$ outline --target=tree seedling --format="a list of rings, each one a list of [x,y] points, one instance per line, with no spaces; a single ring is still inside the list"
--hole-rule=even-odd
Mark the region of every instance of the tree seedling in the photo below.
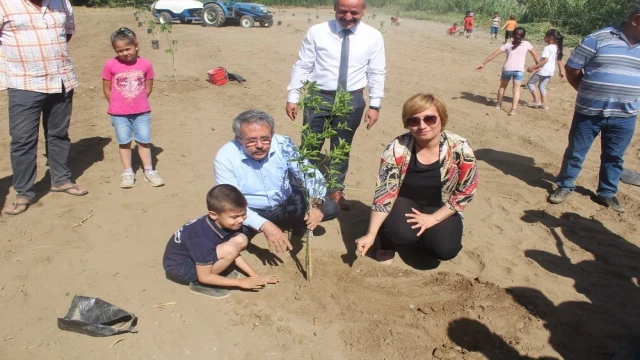
[[[348,115],[353,109],[351,105],[352,94],[342,89],[337,91],[333,105],[323,101],[320,95],[320,90],[316,82],[306,81],[300,90],[301,97],[298,103],[299,111],[306,112],[316,112],[330,109],[329,115],[324,124],[322,133],[314,133],[309,124],[305,124],[300,128],[301,144],[298,148],[299,157],[293,160],[298,163],[307,185],[307,180],[315,178],[319,168],[325,168],[324,175],[325,182],[314,182],[317,191],[321,187],[328,189],[335,189],[340,185],[338,179],[340,172],[337,168],[343,162],[347,161],[351,146],[344,139],[340,139],[337,146],[325,152],[324,156],[321,156],[322,147],[326,140],[338,136],[337,130],[350,130],[346,122]],[[312,280],[313,269],[312,264],[312,251],[311,247],[313,232],[307,229],[304,240],[305,246],[305,269],[308,282]],[[303,191],[308,210],[312,208],[312,200],[310,196],[310,190],[305,186]],[[334,128],[331,124],[337,120],[341,122]]]
[[[160,27],[161,32],[165,34],[167,41],[169,47],[165,51],[166,53],[171,54],[172,58],[173,71],[174,77],[174,82],[177,82],[177,76],[176,59],[176,55],[178,48],[178,40],[172,37],[172,26],[169,24],[161,24]]]

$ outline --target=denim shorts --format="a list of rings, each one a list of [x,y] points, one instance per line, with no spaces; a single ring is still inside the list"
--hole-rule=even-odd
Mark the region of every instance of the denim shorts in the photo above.
[[[491,26],[491,34],[498,34],[499,30],[499,27],[495,26]]]
[[[520,71],[503,71],[501,76],[501,80],[504,81],[509,81],[513,78],[514,81],[522,81],[524,78],[524,72]]]
[[[191,259],[180,266],[174,267],[176,268],[165,269],[165,274],[168,279],[178,283],[184,284],[186,285],[190,283],[198,280],[196,268],[196,265]]]
[[[151,142],[151,130],[150,125],[151,121],[150,112],[145,112],[145,113],[126,115],[111,115],[111,122],[114,127],[118,143],[122,145],[131,143],[134,138],[137,143],[147,144]]]

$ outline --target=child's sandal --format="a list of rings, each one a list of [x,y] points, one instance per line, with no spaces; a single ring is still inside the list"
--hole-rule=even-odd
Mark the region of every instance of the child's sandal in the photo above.
[[[508,115],[511,116],[518,114],[516,112],[516,110],[512,109],[509,113]]]

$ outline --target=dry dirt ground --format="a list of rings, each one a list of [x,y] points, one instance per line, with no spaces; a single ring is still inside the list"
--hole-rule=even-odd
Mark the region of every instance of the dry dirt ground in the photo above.
[[[178,82],[173,82],[170,55],[150,49],[151,36],[136,26],[131,9],[100,10],[77,8],[77,30],[70,47],[81,86],[76,91],[71,131],[72,147],[70,164],[79,184],[91,190],[88,196],[79,198],[50,193],[42,145],[39,152],[38,203],[18,217],[0,216],[0,359],[432,359],[500,359],[533,358],[600,359],[623,358],[628,345],[640,341],[639,237],[640,189],[622,183],[619,196],[628,210],[622,216],[595,203],[591,198],[597,185],[599,144],[593,146],[578,182],[579,190],[560,206],[545,202],[565,149],[575,93],[567,83],[555,77],[550,85],[551,111],[520,108],[518,116],[510,117],[492,107],[502,60],[493,61],[481,74],[473,68],[499,44],[490,42],[485,31],[472,40],[445,36],[446,24],[404,20],[401,26],[389,27],[388,15],[365,20],[377,26],[386,19],[387,84],[380,121],[370,132],[362,126],[356,134],[346,192],[354,210],[326,224],[324,234],[316,236],[314,283],[307,284],[295,261],[297,255],[271,256],[264,250],[245,255],[260,273],[279,275],[283,282],[256,293],[236,291],[224,302],[189,294],[184,287],[165,280],[160,259],[169,236],[185,222],[205,213],[205,193],[213,184],[212,162],[218,148],[232,138],[230,120],[241,111],[255,107],[275,115],[278,132],[296,137],[297,125],[286,118],[284,110],[289,73],[308,23],[331,19],[331,10],[321,10],[319,21],[305,9],[281,9],[274,14],[283,26],[248,29],[237,27],[211,28],[176,24]],[[388,269],[368,258],[354,260],[353,241],[365,232],[379,155],[386,143],[403,131],[399,117],[403,101],[416,92],[432,92],[444,98],[450,109],[450,130],[469,139],[477,155],[481,182],[476,198],[466,212],[464,248],[457,258],[430,270],[418,270],[435,266],[408,255]],[[158,77],[152,98],[154,158],[167,186],[152,189],[138,176],[139,185],[130,190],[120,190],[117,147],[101,90],[100,70],[104,61],[114,54],[108,40],[110,32],[124,25],[140,31],[141,54],[152,60]],[[138,333],[106,338],[93,338],[57,329],[56,318],[64,316],[74,294],[100,297],[139,316]],[[0,94],[0,155],[0,204],[12,201],[6,93]],[[220,65],[247,78],[247,83],[214,87],[205,81],[205,71]],[[640,171],[640,147],[635,141],[626,153],[626,167]],[[266,249],[264,238],[256,238],[255,245]]]

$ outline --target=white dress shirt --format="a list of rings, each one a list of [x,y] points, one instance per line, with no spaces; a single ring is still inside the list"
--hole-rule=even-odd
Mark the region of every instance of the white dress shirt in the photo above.
[[[300,98],[299,90],[306,80],[315,81],[321,90],[337,91],[343,32],[342,28],[336,20],[330,21],[312,26],[305,35],[302,46],[299,52],[299,60],[295,63],[291,72],[291,81],[287,88],[288,92],[288,102],[297,103]],[[361,22],[350,30],[352,30],[349,40],[349,63],[347,81],[347,91],[354,91],[365,87],[369,83],[370,106],[379,106],[384,95],[385,63],[384,40],[379,30]]]

